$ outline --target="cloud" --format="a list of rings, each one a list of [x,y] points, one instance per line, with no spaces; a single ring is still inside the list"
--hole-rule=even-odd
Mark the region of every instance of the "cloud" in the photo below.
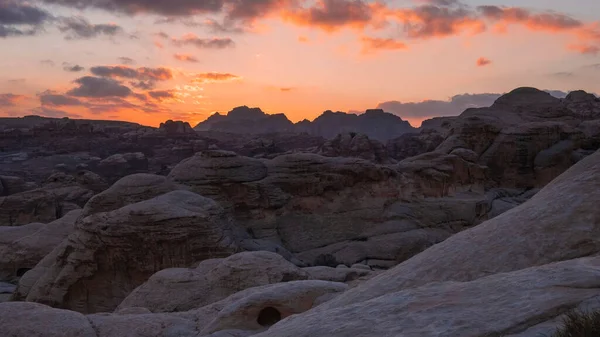
[[[73,17],[61,18],[58,28],[61,32],[66,33],[65,39],[69,40],[82,39],[88,39],[95,38],[99,36],[107,36],[112,37],[124,33],[123,28],[115,24],[92,24],[84,18],[80,16]]]
[[[127,57],[118,57],[118,61],[122,64],[127,65],[132,65],[136,63],[134,59]]]
[[[576,19],[570,17],[564,14],[552,12],[534,13],[526,9],[515,7],[501,7],[488,5],[486,6],[478,6],[477,8],[483,15],[487,19],[504,24],[522,24],[531,30],[555,32],[569,30],[583,26],[582,22]]]
[[[81,106],[85,104],[77,98],[55,93],[50,91],[47,91],[39,95],[40,101],[42,106],[51,106],[55,107],[72,106]]]
[[[351,27],[362,29],[368,26],[377,25],[377,13],[380,8],[378,4],[360,0],[318,0],[314,6],[298,9],[294,8],[285,12],[283,18],[298,25],[317,27],[330,32],[336,31],[342,28]]]
[[[282,92],[289,92],[295,89],[291,87],[282,87],[278,89]]]
[[[47,11],[20,1],[6,0],[2,0],[0,3],[0,38],[24,36],[32,36],[42,31],[42,26],[48,21],[52,19],[52,15]]]
[[[476,65],[480,67],[486,66],[491,64],[492,62],[491,60],[484,57],[477,58]]]
[[[63,63],[63,70],[67,71],[68,72],[80,72],[84,70],[85,70],[85,68],[79,65],[71,65],[67,63]]]
[[[162,18],[155,21],[156,24],[181,24],[188,27],[200,28],[202,27],[207,28],[210,32],[215,33],[243,33],[248,31],[247,27],[240,26],[237,22],[230,21],[221,23],[214,19],[208,18],[201,21],[197,21],[191,18],[173,17],[168,17],[166,18]],[[166,37],[168,38],[168,34]]]
[[[0,94],[0,107],[14,106],[20,101],[26,98],[26,96],[22,95],[18,95],[10,93],[3,93],[5,94]]]
[[[18,85],[24,84],[27,80],[23,78],[19,78],[15,79],[11,79],[7,80],[8,83]]]
[[[133,79],[143,81],[165,81],[174,78],[171,69],[162,67],[154,68],[144,67],[134,68],[120,65],[118,66],[97,66],[90,69],[91,73],[97,76],[112,78],[120,78]]]
[[[366,54],[382,50],[388,50],[386,51],[397,50],[403,50],[409,48],[404,42],[398,41],[394,39],[388,38],[386,39],[382,38],[378,38],[364,37],[361,39],[362,45],[362,53]]]
[[[571,44],[567,46],[570,50],[575,51],[581,54],[597,55],[600,51],[600,44],[599,46],[583,44]]]
[[[39,62],[43,65],[53,67],[55,66],[55,62],[54,61],[49,59],[44,59],[46,60],[42,60]]]
[[[228,73],[220,73],[211,72],[207,73],[196,74],[191,82],[195,84],[224,82],[241,80],[242,77]]]
[[[162,102],[168,101],[177,99],[176,98],[176,92],[173,90],[159,90],[155,91],[152,91],[148,92],[148,95],[155,100]]]
[[[185,34],[182,38],[172,38],[171,40],[174,45],[179,46],[191,45],[201,49],[223,49],[228,48],[236,46],[234,42],[231,38],[200,38],[193,33]]]
[[[453,116],[458,115],[468,108],[477,107],[484,107],[492,105],[496,99],[502,94],[487,93],[482,94],[464,94],[451,97],[448,101],[434,100],[428,100],[420,102],[403,103],[398,101],[390,101],[381,103],[376,107],[404,118],[420,118],[438,116]]]
[[[174,58],[180,61],[195,63],[198,63],[199,61],[198,59],[191,55],[187,54],[174,54]]]
[[[79,86],[67,92],[68,95],[79,97],[109,97],[113,96],[118,97],[126,97],[132,94],[132,90],[115,80],[110,78],[86,76],[73,81],[79,85]]]

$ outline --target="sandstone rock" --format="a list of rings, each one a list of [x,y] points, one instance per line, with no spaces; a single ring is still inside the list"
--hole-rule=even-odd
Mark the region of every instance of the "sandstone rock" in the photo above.
[[[339,306],[366,300],[397,291],[433,282],[448,281],[467,281],[502,272],[507,272],[593,254],[600,252],[600,244],[594,233],[600,231],[600,211],[597,206],[600,195],[600,152],[596,152],[575,165],[523,204],[477,226],[457,234],[402,263],[391,270],[364,283],[360,288],[352,289],[332,301]]]
[[[388,161],[388,155],[384,146],[384,145],[377,141],[369,139],[369,137],[363,134],[351,133],[341,133],[333,139],[324,143],[319,150],[319,154],[329,157],[355,157],[379,163],[383,163]]]
[[[59,337],[67,336],[90,337],[98,337],[86,316],[76,312],[51,308],[37,303],[11,302],[6,303],[0,303],[0,336],[23,337]]]
[[[195,133],[188,122],[169,120],[165,122],[160,124],[159,129],[160,131],[164,132],[169,135],[191,134]]]
[[[0,226],[19,226],[35,222],[48,223],[60,218],[71,210],[79,208],[85,204],[93,195],[93,191],[78,185],[68,185],[61,187],[46,187],[19,193],[0,198]]]
[[[115,154],[99,162],[97,168],[98,172],[104,177],[106,177],[110,180],[114,181],[128,175],[139,173],[146,173],[148,170],[148,160],[144,154],[140,152],[133,153]]]
[[[0,189],[2,189],[0,192],[0,196],[4,196],[23,192],[27,190],[31,189],[32,186],[27,184],[27,183],[24,179],[20,177],[10,176],[0,176]]]
[[[303,269],[314,279],[337,282],[348,282],[356,279],[362,276],[369,274],[370,270],[368,266],[363,266],[369,269],[369,270],[362,268],[349,268],[345,266],[345,268],[341,268],[339,267],[335,268],[324,266],[318,266],[314,267],[307,267]]]
[[[35,223],[27,225],[15,227],[0,227],[0,279],[10,280],[16,277],[20,277],[27,271],[31,269],[66,238],[68,235],[74,231],[74,223],[81,213],[81,210],[74,210],[65,215],[65,216],[46,225]]]
[[[415,288],[391,292],[365,301],[361,300],[341,306],[334,305],[335,299],[307,312],[284,319],[266,332],[254,335],[258,337],[291,336],[305,337],[312,336],[326,336],[330,337],[345,336],[477,336],[504,335],[520,332],[543,321],[552,319],[587,300],[597,299],[600,294],[600,258],[592,257],[558,263],[485,277],[469,282],[439,282]],[[360,285],[350,291],[365,290]]]
[[[386,147],[389,157],[397,160],[401,160],[428,152],[434,151],[444,140],[444,136],[436,131],[425,130],[419,133],[406,133],[397,138],[392,139],[387,142]]]
[[[202,329],[201,334],[208,334],[223,330],[229,330],[262,331],[285,318],[311,309],[319,302],[319,298],[335,293],[343,292],[348,287],[341,283],[321,281],[294,281],[255,288],[254,292],[224,307],[213,320]]]
[[[154,312],[165,312],[186,311],[219,301],[237,292],[245,289],[268,284],[308,279],[309,275],[277,254],[268,252],[243,252],[224,259],[212,260],[206,260],[194,269],[165,269],[155,274],[146,282],[137,288],[119,305],[119,309],[130,307],[142,307],[147,308]]]
[[[37,281],[25,297],[27,301],[44,303],[85,313],[112,310],[136,287],[142,284],[155,272],[170,267],[186,267],[197,261],[211,258],[228,256],[238,250],[232,226],[222,209],[214,201],[186,191],[174,191],[155,198],[126,206],[110,212],[96,213],[83,219],[77,223],[75,232],[54,251],[55,261]],[[42,261],[41,268],[48,262]],[[29,273],[35,273],[35,268]]]
[[[97,195],[91,198],[85,206],[83,212],[82,216],[88,216],[95,213],[111,211],[135,203],[150,199],[169,192],[182,188],[166,178],[162,176],[141,173],[127,176],[119,180],[108,189]]]

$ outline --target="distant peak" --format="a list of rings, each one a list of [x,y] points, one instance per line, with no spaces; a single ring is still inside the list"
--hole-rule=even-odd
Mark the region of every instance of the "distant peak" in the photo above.
[[[231,118],[248,119],[260,118],[266,115],[260,108],[250,108],[247,106],[240,106],[233,109],[229,112],[227,116]]]

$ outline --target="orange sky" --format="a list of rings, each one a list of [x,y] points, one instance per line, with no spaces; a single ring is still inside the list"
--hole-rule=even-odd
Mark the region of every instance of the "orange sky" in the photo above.
[[[29,4],[8,0],[8,4],[0,6],[0,44],[0,116],[20,116],[29,114],[127,120],[155,126],[168,119],[180,119],[195,124],[216,111],[225,112],[239,105],[260,107],[267,113],[283,112],[293,121],[316,118],[324,110],[363,111],[391,101],[417,103],[393,112],[417,126],[424,119],[443,114],[458,114],[461,106],[454,105],[446,111],[443,104],[458,94],[503,93],[520,86],[567,91],[577,89],[600,93],[600,2],[591,0],[557,1],[471,1],[405,0],[380,2],[353,0],[266,0],[258,2],[222,0],[223,7],[208,8],[205,2],[155,0],[91,1],[88,8],[73,8],[47,3],[69,3],[64,0],[36,0]],[[416,109],[423,100],[442,100],[436,111]],[[101,3],[115,7],[108,12]],[[20,15],[14,11],[28,9]]]

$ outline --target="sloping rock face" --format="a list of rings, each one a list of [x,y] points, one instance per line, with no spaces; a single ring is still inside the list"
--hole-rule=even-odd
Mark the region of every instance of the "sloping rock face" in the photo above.
[[[338,337],[345,336],[453,336],[504,336],[522,332],[546,320],[554,320],[558,315],[587,302],[596,302],[596,308],[600,307],[597,302],[600,291],[600,259],[595,257],[569,261],[507,273],[501,273],[469,282],[442,282],[390,293],[383,296],[332,309],[327,308],[329,302],[306,313],[287,318],[256,337],[295,336],[301,337],[318,336]],[[539,336],[543,332],[550,337],[558,323],[543,331],[530,331],[522,336]]]
[[[0,280],[11,280],[21,276],[27,271],[31,269],[65,239],[70,234],[74,231],[74,223],[81,214],[81,210],[75,210],[70,212],[63,217],[48,224],[34,223],[22,226],[12,227],[0,227]]]
[[[465,149],[475,152],[476,162],[489,168],[489,180],[485,187],[521,188],[525,189],[542,187],[559,175],[582,158],[596,150],[600,145],[595,119],[600,119],[600,102],[594,96],[581,91],[573,93],[562,100],[554,97],[547,93],[533,88],[519,88],[499,98],[490,108],[469,109],[450,122],[451,126],[443,143],[435,151],[446,153],[451,153],[458,149]]]
[[[165,269],[155,274],[146,282],[137,288],[119,305],[118,309],[141,307],[146,308],[153,312],[179,312],[199,308],[218,301],[245,289],[275,283],[309,279],[309,274],[273,252],[245,252],[233,255],[224,259],[216,259],[204,260],[195,269]]]
[[[229,256],[238,250],[234,230],[223,209],[212,200],[187,191],[173,191],[155,198],[126,206],[112,211],[93,214],[77,222],[75,232],[50,254],[55,259],[49,268],[48,261],[43,261],[29,273],[35,274],[38,267],[44,271],[27,294],[21,294],[28,301],[40,302],[85,313],[112,310],[134,289],[159,270],[171,267],[188,267],[194,262],[212,258]]]
[[[285,155],[269,160],[257,160],[222,151],[204,151],[180,163],[168,176],[174,181],[190,187],[194,192],[215,199],[234,212],[237,220],[254,238],[268,240],[282,245],[293,253],[299,253],[305,263],[314,265],[319,256],[333,253],[340,263],[349,265],[369,259],[390,261],[386,265],[402,260],[456,232],[479,222],[490,207],[482,205],[489,202],[481,191],[486,170],[455,155],[434,154],[395,166],[384,166],[353,158],[333,158],[304,153]],[[459,202],[444,200],[421,203],[410,203],[413,199],[425,197],[444,198],[462,193],[471,193]],[[393,244],[393,240],[407,242],[403,245]],[[389,234],[398,234],[388,241]],[[347,248],[340,249],[339,243]]]
[[[600,152],[596,152],[578,163],[560,176],[525,203],[477,226],[457,234],[402,263],[391,270],[368,281],[359,288],[352,289],[330,303],[332,307],[345,305],[374,298],[383,295],[433,282],[450,281],[469,281],[492,274],[512,271],[600,253],[600,243],[596,234],[600,229],[600,211],[597,206],[600,196]]]
[[[401,160],[428,152],[434,151],[444,140],[444,137],[436,131],[432,130],[427,130],[420,133],[407,133],[397,138],[392,139],[387,142],[386,147],[389,157],[397,160]]]

